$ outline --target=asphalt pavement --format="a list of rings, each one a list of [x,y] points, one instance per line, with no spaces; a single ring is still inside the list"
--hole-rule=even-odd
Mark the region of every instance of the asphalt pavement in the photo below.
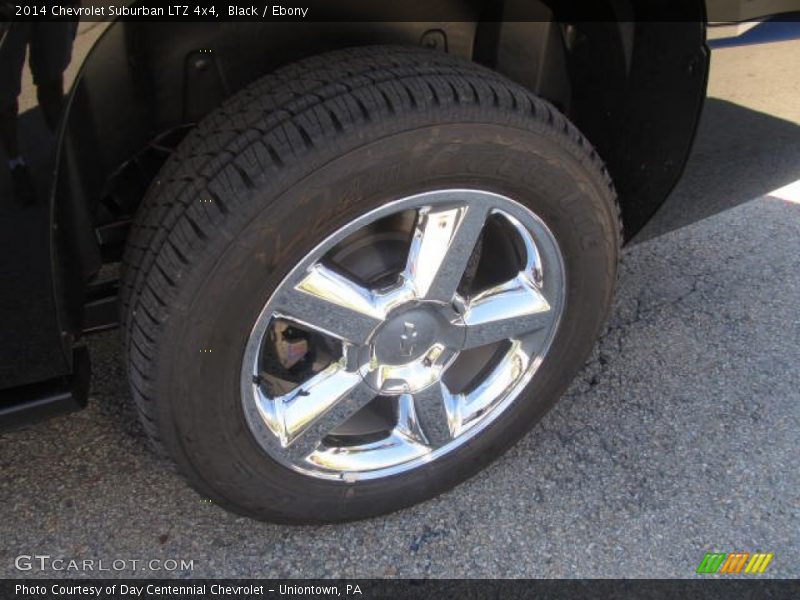
[[[800,307],[800,186],[784,187],[800,179],[799,41],[715,51],[706,111],[686,176],[656,220],[623,255],[617,296],[609,326],[579,378],[552,412],[505,456],[476,477],[439,498],[389,516],[341,526],[285,527],[251,521],[206,503],[149,450],[130,406],[118,331],[90,338],[95,376],[88,410],[0,436],[0,577],[54,576],[53,570],[17,571],[14,560],[19,554],[95,560],[193,560],[193,569],[60,572],[69,576],[290,577],[692,577],[705,552],[773,552],[765,577],[800,577]]]

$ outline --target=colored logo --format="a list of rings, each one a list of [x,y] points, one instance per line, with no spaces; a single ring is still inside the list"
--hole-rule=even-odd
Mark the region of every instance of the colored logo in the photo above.
[[[697,568],[696,572],[702,574],[736,574],[740,573],[757,574],[763,573],[772,559],[774,555],[773,553],[706,553],[704,557]]]

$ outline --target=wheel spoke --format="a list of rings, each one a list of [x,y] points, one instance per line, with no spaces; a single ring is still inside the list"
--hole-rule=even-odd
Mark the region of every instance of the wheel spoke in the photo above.
[[[356,344],[362,344],[369,334],[383,319],[383,309],[376,300],[375,295],[369,290],[346,277],[320,264],[316,264],[293,286],[285,286],[275,299],[273,304],[275,312],[309,326]]]
[[[335,364],[310,379],[287,395],[274,400],[282,421],[283,431],[281,438],[281,444],[292,458],[299,460],[309,455],[315,448],[323,437],[371,401],[375,396],[375,392],[366,386],[357,372],[346,371],[341,365]]]
[[[443,382],[440,381],[413,395],[413,404],[417,419],[427,444],[433,447],[441,446],[452,439],[455,428],[455,398],[449,391]]]
[[[551,307],[538,288],[524,273],[520,273],[516,278],[482,292],[468,301],[462,316],[466,331],[465,348],[472,348],[519,336],[533,332],[549,325],[552,320]]]
[[[418,298],[448,302],[452,299],[461,280],[484,225],[487,215],[487,206],[480,204],[472,204],[448,209],[423,209],[419,211],[404,276],[406,280],[411,282]]]
[[[487,412],[493,404],[500,402],[518,379],[529,368],[531,357],[522,349],[522,343],[517,340],[512,343],[511,347],[502,359],[486,377],[470,393],[459,395],[456,400],[457,412],[455,420],[455,434],[459,435],[479,421],[481,416]]]
[[[426,439],[421,427],[416,409],[414,398],[411,394],[405,393],[397,396],[398,412],[397,423],[394,432],[413,442],[425,445]]]
[[[309,462],[327,469],[338,471],[342,480],[352,483],[359,480],[361,473],[372,471],[376,468],[375,458],[378,454],[385,459],[391,456],[391,462],[398,464],[421,457],[430,452],[429,446],[425,443],[423,435],[415,421],[413,401],[410,395],[398,396],[400,414],[398,426],[393,429],[387,437],[354,445],[327,447],[322,446],[315,449],[308,457]]]

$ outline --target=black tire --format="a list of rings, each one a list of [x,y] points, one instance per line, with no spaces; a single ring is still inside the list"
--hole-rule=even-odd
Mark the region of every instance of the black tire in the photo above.
[[[618,209],[609,176],[591,145],[557,109],[492,71],[440,53],[412,48],[370,47],[327,53],[287,66],[244,89],[198,124],[167,162],[139,210],[126,250],[122,292],[122,307],[132,394],[142,421],[157,448],[169,454],[192,486],[219,505],[254,518],[290,523],[331,522],[378,515],[430,498],[472,476],[527,432],[559,397],[588,355],[606,317],[613,292],[621,236]],[[280,280],[315,244],[348,221],[391,198],[452,185],[473,185],[518,199],[544,220],[559,242],[567,274],[566,306],[561,326],[542,366],[522,396],[536,400],[516,402],[481,434],[452,453],[406,474],[351,484],[307,478],[273,461],[251,436],[240,401],[239,380],[243,348],[260,309]]]

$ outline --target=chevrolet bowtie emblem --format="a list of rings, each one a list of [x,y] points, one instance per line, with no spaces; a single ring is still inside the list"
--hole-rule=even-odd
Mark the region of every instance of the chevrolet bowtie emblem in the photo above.
[[[405,357],[410,357],[413,355],[415,348],[417,335],[418,335],[414,324],[410,322],[404,322],[404,330],[400,337],[400,354]]]

